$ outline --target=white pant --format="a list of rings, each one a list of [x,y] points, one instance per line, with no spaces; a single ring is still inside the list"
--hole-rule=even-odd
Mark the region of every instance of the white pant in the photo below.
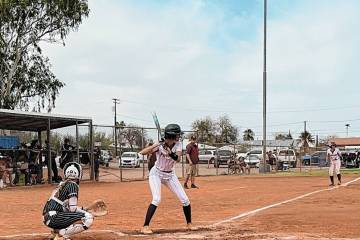
[[[190,201],[185,192],[174,171],[170,173],[166,173],[159,170],[158,170],[155,165],[151,170],[149,176],[149,183],[152,195],[152,204],[156,206],[160,205],[161,199],[161,185],[163,184],[169,188],[173,193],[175,193],[178,198],[184,207],[190,205]]]
[[[329,174],[331,176],[335,175],[334,174],[334,170],[337,175],[340,174],[341,161],[340,160],[336,160],[334,161],[330,161]]]

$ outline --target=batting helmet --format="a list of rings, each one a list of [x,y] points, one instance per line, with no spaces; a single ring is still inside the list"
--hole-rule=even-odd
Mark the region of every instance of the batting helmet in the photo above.
[[[75,162],[68,162],[64,167],[64,173],[65,179],[80,180],[81,180],[82,176],[82,169],[81,165]]]
[[[165,128],[165,139],[176,139],[176,137],[180,136],[181,132],[181,129],[179,125],[177,124],[168,124]]]

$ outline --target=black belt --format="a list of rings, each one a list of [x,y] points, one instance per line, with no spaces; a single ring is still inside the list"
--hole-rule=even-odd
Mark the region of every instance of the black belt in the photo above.
[[[165,173],[172,173],[174,171],[165,171],[158,169],[160,168],[155,168],[158,170]]]

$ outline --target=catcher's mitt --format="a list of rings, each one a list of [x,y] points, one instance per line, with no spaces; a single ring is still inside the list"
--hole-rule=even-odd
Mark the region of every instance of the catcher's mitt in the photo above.
[[[93,215],[93,216],[98,217],[107,215],[108,211],[107,207],[104,201],[100,199],[96,200],[91,204],[87,207],[84,209],[87,211]]]

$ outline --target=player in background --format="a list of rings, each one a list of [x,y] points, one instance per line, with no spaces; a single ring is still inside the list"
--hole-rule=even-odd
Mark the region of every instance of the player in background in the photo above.
[[[329,169],[329,173],[331,184],[328,186],[334,186],[334,170],[337,175],[338,181],[338,185],[341,185],[341,175],[340,171],[341,163],[341,153],[337,147],[336,149],[336,145],[333,141],[331,144],[331,146],[327,151],[327,161],[329,161],[330,165]]]

